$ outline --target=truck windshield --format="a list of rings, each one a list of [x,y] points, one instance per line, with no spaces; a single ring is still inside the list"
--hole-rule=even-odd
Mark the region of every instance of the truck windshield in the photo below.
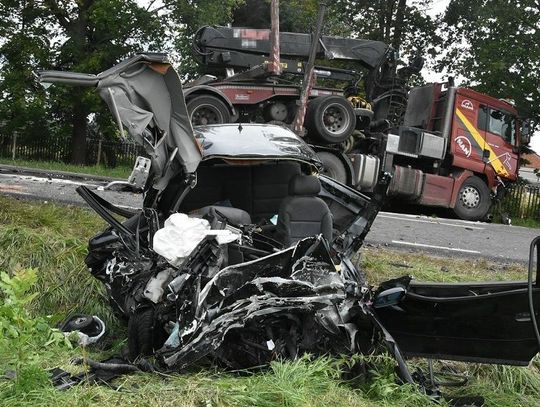
[[[478,125],[479,129],[495,134],[503,138],[508,143],[516,146],[516,118],[513,116],[500,110],[495,109],[482,105],[481,106],[478,117]]]

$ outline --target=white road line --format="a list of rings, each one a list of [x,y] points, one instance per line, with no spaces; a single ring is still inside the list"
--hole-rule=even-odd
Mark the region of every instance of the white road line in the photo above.
[[[398,244],[410,246],[414,246],[426,248],[439,249],[451,251],[461,252],[475,254],[481,254],[481,252],[480,251],[464,249],[446,247],[442,246],[431,245],[418,243],[415,243],[403,241],[398,241],[392,240],[391,242],[395,244]]]
[[[437,221],[435,220],[429,220],[413,218],[403,218],[399,216],[392,216],[384,214],[379,214],[378,217],[385,218],[400,220],[404,221],[424,223],[435,224],[462,228],[466,228],[479,230],[483,230],[486,228],[476,226],[462,225],[458,225],[450,223]]]
[[[378,215],[392,215],[407,218],[412,218],[419,219],[417,218],[431,219],[427,216],[423,215],[407,214],[403,214],[392,212],[381,211]],[[471,221],[459,219],[453,219],[439,218],[442,220],[450,221],[458,223],[470,224],[474,225],[483,224],[482,222],[476,221]]]
[[[89,182],[82,182],[65,179],[56,178],[38,177],[25,175],[9,174],[1,174],[1,178],[16,179],[20,179],[26,181],[32,181],[41,183],[54,184],[78,185],[82,185],[95,188],[99,187],[100,185]]]

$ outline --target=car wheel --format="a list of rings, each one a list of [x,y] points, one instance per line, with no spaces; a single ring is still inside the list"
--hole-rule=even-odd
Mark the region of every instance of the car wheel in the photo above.
[[[317,153],[317,155],[323,164],[324,168],[323,174],[328,176],[342,183],[347,184],[347,171],[345,166],[339,157],[329,152],[322,151]]]
[[[487,214],[491,205],[490,193],[489,189],[483,180],[475,176],[471,176],[464,181],[459,191],[454,209],[455,214],[461,219],[470,220],[479,220],[484,218]]]
[[[153,308],[145,308],[135,312],[134,314],[130,316],[128,324],[128,349],[129,359],[132,361],[138,357],[152,354],[157,344],[155,340],[156,336],[155,325],[154,312]]]
[[[318,97],[310,101],[307,110],[305,124],[308,131],[308,135],[324,143],[331,144],[341,143],[350,137],[355,128],[355,116],[353,107],[348,100],[340,96],[334,95]]]
[[[193,126],[227,123],[231,122],[231,114],[226,104],[217,97],[208,95],[200,95],[190,99],[187,103],[187,109]]]

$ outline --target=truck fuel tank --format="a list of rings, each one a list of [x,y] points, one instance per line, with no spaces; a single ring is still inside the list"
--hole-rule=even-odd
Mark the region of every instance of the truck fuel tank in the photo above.
[[[350,154],[348,155],[353,165],[353,169],[354,173],[353,178],[353,183],[358,190],[365,192],[371,192],[376,184],[378,179],[378,175],[380,166],[380,160],[378,157],[364,154]]]

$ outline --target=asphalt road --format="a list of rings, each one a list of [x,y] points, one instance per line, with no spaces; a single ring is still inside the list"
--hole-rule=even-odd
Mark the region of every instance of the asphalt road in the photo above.
[[[434,218],[425,216],[384,212],[380,212],[368,236],[367,243],[410,250],[431,252],[446,256],[471,257],[482,257],[506,263],[513,262],[527,262],[530,242],[540,233],[538,229],[478,222],[472,222],[455,219]]]
[[[435,253],[445,256],[472,257],[482,257],[506,263],[511,262],[526,262],[528,258],[528,250],[531,240],[539,234],[540,230],[521,227],[430,217],[415,215],[381,212],[372,227],[366,243],[372,246],[389,247],[405,250],[411,250]],[[107,191],[101,190],[106,183],[102,180],[73,180],[0,173],[0,194],[15,196],[22,198],[82,205],[86,205],[74,190],[79,185],[85,185],[106,199],[118,205],[134,208],[141,207],[142,199],[140,194],[129,192]]]

